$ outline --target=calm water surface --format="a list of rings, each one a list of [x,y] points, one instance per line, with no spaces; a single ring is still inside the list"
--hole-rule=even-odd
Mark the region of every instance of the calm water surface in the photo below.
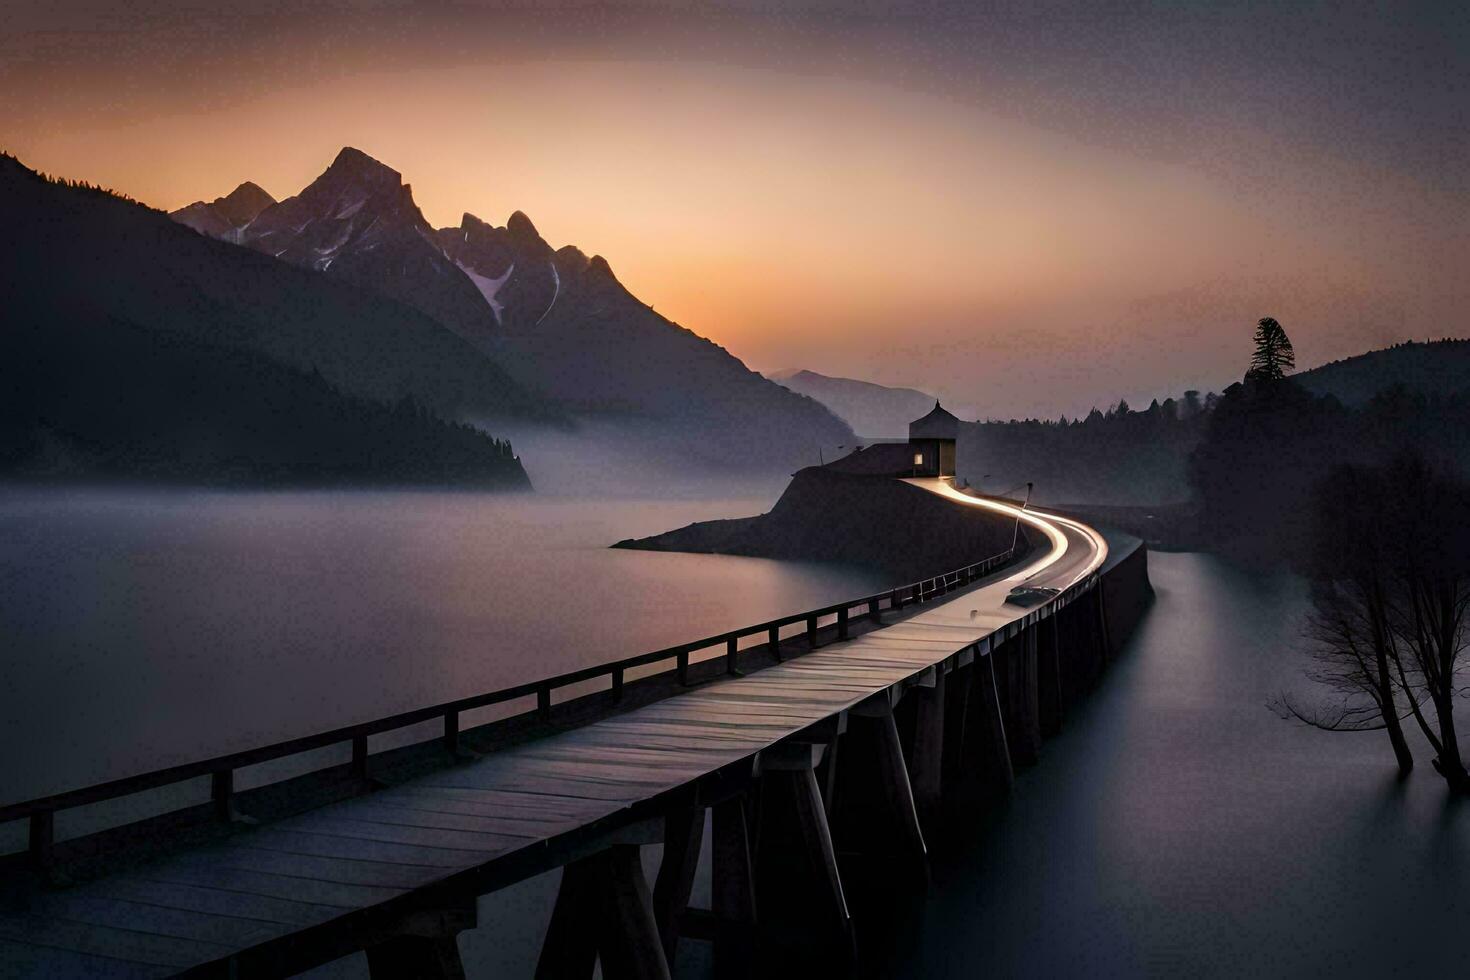
[[[0,490],[0,636],[4,636],[4,682],[0,687],[0,796],[13,800],[361,721],[671,645],[893,584],[864,570],[751,559],[609,550],[607,544],[704,519],[760,513],[771,500],[605,501],[446,493],[236,493]]]
[[[759,512],[768,502],[597,503],[429,494],[85,494],[62,498],[9,494],[0,499],[0,618],[8,646],[0,725],[8,796],[342,723],[664,645],[876,586],[861,572],[736,559],[606,551],[607,542],[710,517]],[[1298,580],[1242,570],[1203,555],[1151,555],[1157,600],[1121,659],[999,811],[976,820],[973,844],[936,860],[930,897],[860,918],[866,962],[876,976],[949,977],[1313,976],[1466,975],[1470,970],[1470,812],[1447,804],[1419,743],[1420,772],[1401,785],[1381,735],[1326,735],[1277,720],[1263,705],[1273,693],[1303,683],[1293,654],[1305,594]],[[558,880],[553,872],[481,900],[481,927],[460,937],[471,976],[531,976]],[[366,976],[361,954],[316,971],[321,978]],[[680,967],[687,976],[708,972],[699,945],[683,943]]]
[[[897,955],[878,968],[879,975],[923,977],[1331,977],[1470,976],[1470,808],[1448,804],[1425,745],[1415,742],[1419,769],[1405,785],[1395,781],[1392,753],[1381,733],[1327,734],[1279,721],[1263,704],[1284,686],[1303,688],[1299,661],[1292,654],[1305,597],[1299,579],[1265,576],[1200,555],[1156,554],[1149,557],[1158,598],[1120,661],[1058,739],[1046,742],[1041,766],[1020,775],[1012,802],[978,826],[978,844],[957,858],[936,862],[935,888],[891,939]]]

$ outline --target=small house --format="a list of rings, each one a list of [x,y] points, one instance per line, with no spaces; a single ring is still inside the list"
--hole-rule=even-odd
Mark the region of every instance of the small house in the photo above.
[[[945,410],[937,400],[934,409],[923,417],[910,423],[908,444],[914,476],[940,477],[954,478],[956,470],[956,443],[959,431],[960,419]]]

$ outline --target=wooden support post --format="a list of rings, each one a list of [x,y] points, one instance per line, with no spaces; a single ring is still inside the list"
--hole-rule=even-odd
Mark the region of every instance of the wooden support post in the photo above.
[[[578,980],[591,977],[596,963],[598,947],[598,917],[602,913],[595,857],[571,863],[563,868],[561,881],[535,973],[536,980]]]
[[[689,652],[686,650],[681,650],[676,656],[677,677],[678,683],[682,686],[688,686]]]
[[[849,638],[848,617],[848,611],[846,607],[839,609],[837,616],[837,631],[839,640],[846,640]]]
[[[386,938],[365,948],[370,975],[375,980],[461,980],[466,976],[456,941],[458,933],[476,926],[475,900],[469,899],[463,904],[446,909],[415,912],[406,917]]]
[[[768,636],[767,640],[769,651],[776,662],[783,662],[783,657],[780,644],[780,632],[779,627],[770,627],[768,631]]]
[[[751,845],[743,796],[716,803],[711,811],[712,910],[717,923],[714,964],[717,977],[743,977],[747,975],[754,944],[754,931],[757,921],[755,886]]]
[[[664,954],[637,845],[615,845],[602,857],[606,867],[606,901],[599,944],[599,955],[604,980],[670,980],[670,969]]]
[[[893,589],[891,596],[891,607],[895,610],[901,610],[904,604],[901,589]]]
[[[49,875],[54,865],[54,814],[50,811],[35,812],[29,817],[28,836],[28,854],[32,870],[43,875]]]
[[[234,818],[233,785],[233,770],[227,769],[217,771],[211,774],[211,797],[216,818],[228,822]]]
[[[1014,773],[1006,737],[1006,726],[997,684],[995,665],[996,652],[992,650],[988,655],[977,657],[974,666],[974,688],[971,698],[971,709],[976,712],[975,725],[968,726],[979,743],[979,758],[987,773],[996,785],[1008,791],[1014,782]]]
[[[882,620],[878,599],[871,599],[867,604],[867,614],[870,621],[881,626]]]
[[[619,702],[623,699],[624,693],[624,671],[621,667],[613,670],[611,678],[611,691],[612,697],[615,702]]]
[[[855,961],[851,923],[826,813],[814,771],[814,755],[821,750],[817,745],[783,742],[761,753],[761,794],[759,845],[756,852],[756,883],[763,928],[782,924],[793,927],[784,944],[804,953],[826,952],[840,956],[842,973]]]
[[[459,749],[458,739],[459,733],[459,716],[457,711],[447,711],[443,718],[443,745],[446,751],[452,756],[457,756]]]
[[[1039,760],[1041,737],[1039,723],[1038,646],[1036,628],[1026,627],[1009,645],[1010,667],[1008,672],[1015,701],[1015,723],[1013,727],[1014,737],[1010,744],[1014,763],[1023,766],[1035,765]]]
[[[972,764],[973,754],[969,750],[968,724],[971,691],[974,685],[973,677],[976,671],[973,661],[970,665],[956,669],[946,681],[946,701],[944,714],[943,767],[942,783],[945,787],[954,787],[963,784],[974,768]]]
[[[1084,593],[1083,604],[1078,621],[1078,628],[1084,632],[1083,647],[1087,651],[1089,688],[1100,680],[1104,667],[1104,651],[1100,633],[1099,606],[1096,588]]]
[[[566,867],[536,972],[537,980],[559,980],[591,976],[594,962],[600,959],[604,980],[668,980],[670,975],[637,845],[618,844]]]
[[[936,667],[933,686],[923,686],[911,689],[908,696],[916,699],[911,762],[909,768],[915,805],[932,838],[942,809],[946,726],[947,674],[941,669]]]
[[[737,676],[740,674],[737,661],[738,653],[738,639],[734,637],[727,638],[726,651],[726,675]]]
[[[666,814],[663,855],[653,892],[653,908],[666,961],[672,965],[675,961],[676,949],[681,930],[681,921],[688,906],[702,843],[706,810],[699,807],[683,807]]]
[[[543,685],[537,689],[537,710],[540,721],[546,722],[550,720],[552,704],[551,697],[552,692],[549,685]]]
[[[1064,711],[1063,707],[1058,612],[1037,623],[1038,718],[1041,735],[1051,737],[1060,731]]]
[[[806,623],[806,634],[809,648],[813,649],[817,647],[818,616],[808,616]]]
[[[369,765],[368,741],[366,735],[353,736],[352,743],[351,774],[353,779],[360,781],[366,781],[370,778]]]
[[[844,850],[876,857],[918,858],[922,871],[926,848],[909,773],[891,704],[885,695],[852,709],[847,734],[848,750],[843,753],[838,777],[835,813],[836,833]]]

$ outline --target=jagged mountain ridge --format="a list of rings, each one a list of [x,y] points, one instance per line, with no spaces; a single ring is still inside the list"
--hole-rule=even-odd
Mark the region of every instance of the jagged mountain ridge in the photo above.
[[[467,212],[458,227],[431,229],[398,173],[350,146],[305,190],[261,211],[253,220],[223,237],[297,265],[389,294],[414,305],[497,360],[520,384],[543,393],[565,412],[621,418],[666,429],[680,438],[680,450],[716,465],[807,463],[821,447],[849,443],[854,436],[846,424],[817,402],[767,381],[723,348],[663,318],[621,285],[606,260],[569,246],[554,250],[523,212],[513,212],[504,226],[495,226]]]
[[[271,204],[224,234],[192,223],[201,233],[240,244],[280,259],[389,296],[423,311],[472,342],[485,342],[496,327],[494,318],[473,284],[445,255],[400,173],[349,146],[341,151],[326,170],[298,194]],[[185,220],[183,212],[174,212],[175,220]],[[217,208],[210,217],[226,217]]]
[[[319,371],[331,385],[351,395],[391,402],[411,395],[446,417],[516,418],[563,423],[565,419],[511,379],[488,358],[429,317],[403,304],[194,233],[156,210],[108,194],[52,184],[11,157],[0,155],[0,195],[8,231],[0,240],[0,256],[9,275],[0,279],[11,319],[20,325],[30,309],[77,308],[94,321],[116,320],[206,343],[253,350],[301,371]]]

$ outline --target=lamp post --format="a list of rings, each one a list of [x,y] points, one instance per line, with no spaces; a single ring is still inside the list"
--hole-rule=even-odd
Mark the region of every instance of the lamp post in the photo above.
[[[1015,520],[1013,532],[1013,542],[1010,550],[1013,556],[1018,543],[1019,534],[1020,512],[1018,512]],[[1027,491],[1025,499],[1020,509],[1023,512],[1029,504],[1029,500],[1033,486],[1031,482],[1027,482],[1026,487]]]

